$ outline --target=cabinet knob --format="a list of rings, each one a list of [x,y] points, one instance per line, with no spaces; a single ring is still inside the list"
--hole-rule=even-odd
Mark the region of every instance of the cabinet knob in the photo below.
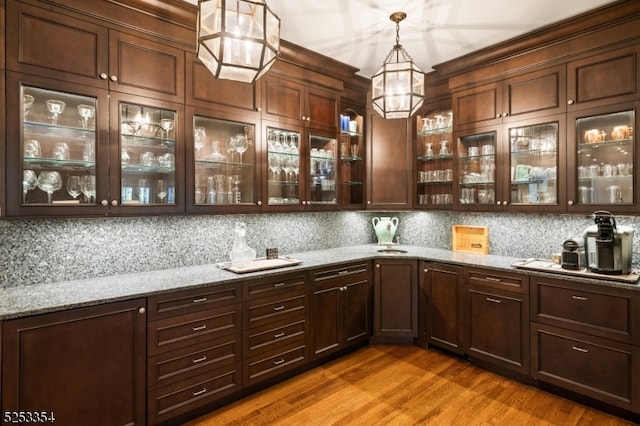
[[[501,118],[502,116],[502,114],[497,114],[496,118]]]
[[[110,79],[113,82],[117,82],[118,80],[118,79],[116,75],[112,75],[111,74]]]
[[[568,203],[569,206],[573,206],[574,205],[574,201],[573,200],[569,200]]]
[[[496,205],[500,206],[502,203],[502,202],[498,200],[497,202],[496,200]]]
[[[262,201],[259,200],[259,202],[258,200],[256,204],[259,206],[263,205],[262,204]]]
[[[138,310],[139,314],[144,314],[146,311],[145,307],[140,307]]]
[[[502,201],[502,205],[504,206],[508,205],[508,201]]]
[[[309,123],[310,121],[310,117],[307,117],[306,119]]]
[[[370,199],[369,201],[368,199],[367,204],[370,205],[371,203]]]
[[[573,105],[575,102],[575,100],[573,99],[569,99],[567,103],[570,105]]]
[[[104,80],[106,80],[108,77],[107,73],[101,73],[99,77]]]
[[[306,116],[302,116],[301,119],[302,121],[306,121]]]
[[[116,206],[118,206],[118,201],[116,200],[112,200],[111,203],[111,205],[115,207]]]
[[[101,200],[100,204],[103,206],[107,206],[108,205],[108,201],[106,199],[102,199],[104,200]]]
[[[504,112],[506,113],[503,113],[503,117],[507,117],[508,116],[508,112]]]
[[[380,264],[376,264],[376,268],[380,268]]]
[[[426,273],[430,270],[427,268],[425,268],[424,271]]]
[[[256,111],[261,112],[262,110],[262,108],[261,107],[257,107],[256,110]]]

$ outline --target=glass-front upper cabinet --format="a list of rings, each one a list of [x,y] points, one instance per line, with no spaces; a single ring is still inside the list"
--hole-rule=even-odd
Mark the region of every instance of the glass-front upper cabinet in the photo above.
[[[552,122],[515,125],[507,129],[508,144],[510,155],[510,188],[510,194],[509,205],[514,206],[537,205],[558,206],[558,175],[559,155],[558,146],[559,124],[556,120]]]
[[[352,108],[346,108],[340,116],[339,155],[340,160],[338,173],[340,177],[339,182],[339,203],[341,208],[362,208],[364,205],[364,193],[363,189],[365,176],[364,165],[364,140],[363,125],[364,121],[363,116],[359,114]]]
[[[501,187],[495,185],[497,180],[496,171],[496,162],[500,127],[491,127],[471,134],[462,134],[457,137],[458,170],[457,175],[458,183],[455,196],[457,204],[467,210],[486,210],[489,205],[502,205]]]
[[[300,150],[301,134],[297,131],[267,126],[266,130],[267,146],[267,206],[289,206],[301,204],[301,184],[305,180],[301,178],[301,161]]]
[[[125,102],[119,102],[120,135],[120,202],[121,206],[176,205],[176,133],[177,111]]]
[[[453,162],[454,146],[452,142],[453,118],[453,112],[449,109],[431,112],[427,114],[416,116],[417,140],[417,184],[418,192],[417,205],[435,209],[442,208],[451,208],[453,201]]]
[[[335,138],[320,135],[312,133],[309,136],[310,178],[307,204],[318,207],[323,205],[328,206],[333,206],[337,205],[337,192],[336,187],[337,167],[337,143]]]
[[[634,173],[635,144],[634,129],[636,120],[634,107],[614,112],[603,111],[601,114],[584,117],[569,117],[575,124],[575,162],[575,176],[571,176],[570,183],[575,182],[571,187],[570,208],[593,210],[602,206],[614,211],[629,211],[630,206],[637,203]]]

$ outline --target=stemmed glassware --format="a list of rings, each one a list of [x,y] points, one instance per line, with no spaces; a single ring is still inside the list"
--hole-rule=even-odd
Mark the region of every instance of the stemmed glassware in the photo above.
[[[169,133],[173,128],[174,124],[174,120],[170,119],[161,119],[160,122],[160,127],[164,130],[165,134],[165,139],[169,139]]]
[[[160,201],[160,203],[164,203],[164,200],[167,195],[167,189],[165,180],[159,178],[156,182],[156,194],[158,197]]]
[[[205,145],[206,131],[205,127],[194,127],[194,147],[196,151],[195,156],[196,160],[200,158],[200,152]]]
[[[236,152],[238,152],[237,148],[238,144],[238,142],[237,137],[233,136],[229,138],[229,141],[227,145],[227,151],[229,154],[230,161],[234,162],[233,161],[233,157]]]
[[[96,191],[96,179],[95,175],[84,175],[81,179],[81,191],[87,199],[87,203],[91,203],[92,197],[95,201]]]
[[[248,147],[248,142],[247,138],[243,135],[238,135],[236,138],[236,151],[239,153],[240,157],[240,161],[241,165],[243,163],[242,156],[245,151],[247,151]]]
[[[23,113],[24,119],[26,119],[31,111],[35,98],[32,96],[24,93],[23,98]]]
[[[58,100],[54,100],[50,99],[46,101],[46,105],[48,110],[51,114],[51,124],[57,125],[58,121],[58,116],[64,112],[66,106],[65,102]]]
[[[277,154],[271,153],[270,153],[268,161],[269,163],[269,168],[271,169],[272,173],[273,181],[275,182],[279,181],[278,177],[282,167],[282,163],[281,160]]]
[[[87,129],[88,128],[88,124],[90,119],[94,117],[95,109],[92,105],[81,104],[77,106],[77,110],[82,119],[81,122],[83,129]]]
[[[38,186],[40,189],[48,194],[48,203],[51,204],[52,202],[52,194],[62,188],[62,180],[59,172],[55,171],[41,171],[38,177]]]
[[[66,185],[66,189],[70,196],[75,200],[81,193],[81,182],[80,176],[74,175],[68,177]]]
[[[38,185],[38,178],[36,174],[33,170],[23,170],[23,203],[25,203],[28,191],[35,189]]]

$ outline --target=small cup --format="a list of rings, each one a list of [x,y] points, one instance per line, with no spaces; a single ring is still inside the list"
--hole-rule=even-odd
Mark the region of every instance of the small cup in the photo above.
[[[57,160],[68,160],[69,158],[69,147],[67,143],[63,142],[57,142],[54,146],[52,153],[52,158],[53,158]]]
[[[468,150],[468,156],[478,156],[479,154],[479,148],[477,147],[469,147]]]
[[[356,120],[353,120],[349,121],[349,131],[353,133],[356,133],[358,130],[358,124]]]
[[[152,166],[156,164],[156,158],[155,156],[152,152],[148,151],[141,154],[139,163],[142,165],[147,166]]]
[[[357,144],[352,144],[351,147],[351,155],[354,157],[358,157],[359,155],[359,145]]]

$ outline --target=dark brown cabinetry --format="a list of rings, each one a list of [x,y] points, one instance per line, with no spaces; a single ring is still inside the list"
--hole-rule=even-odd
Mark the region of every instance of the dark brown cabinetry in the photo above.
[[[312,324],[313,348],[315,359],[320,359],[349,347],[368,342],[371,333],[372,315],[371,282],[370,262],[364,262],[346,265],[334,266],[313,271],[313,309]]]
[[[413,180],[414,173],[413,144],[409,129],[411,125],[409,119],[392,119],[386,120],[369,108],[367,112],[366,131],[366,168],[367,172],[366,201],[368,209],[407,209],[412,207],[413,193],[414,189]]]
[[[465,351],[472,361],[481,360],[484,365],[492,365],[519,373],[521,377],[528,377],[530,373],[529,328],[529,277],[525,275],[478,269],[470,269],[465,287],[466,309],[468,316],[466,328],[467,335]]]
[[[640,400],[640,385],[637,379],[640,369],[638,358],[640,354],[637,344],[638,332],[640,328],[639,301],[634,291],[618,288],[598,286],[552,278],[531,277],[531,336],[532,374],[537,380],[555,385],[627,410],[638,412]]]
[[[241,285],[233,283],[216,285],[209,287],[149,297],[147,388],[148,392],[148,418],[150,424],[157,424],[184,414],[239,391],[241,387]]]
[[[2,407],[4,412],[30,409],[45,411],[54,416],[56,424],[73,425],[105,424],[118,425],[145,425],[145,335],[146,319],[144,298],[129,301],[5,321],[3,325],[2,386]]]
[[[462,354],[464,349],[464,300],[463,296],[464,268],[458,266],[422,261],[420,265],[420,300],[421,304],[420,315],[420,336],[427,344],[444,348],[455,353]]]
[[[417,272],[418,262],[414,259],[378,259],[374,260],[375,267],[373,272],[374,292],[374,320],[373,335],[370,341],[375,344],[383,343],[412,344],[414,338],[418,336],[418,279]]]
[[[306,273],[290,273],[277,276],[246,281],[244,282],[243,347],[243,386],[252,386],[305,366],[309,361],[309,299]]]

